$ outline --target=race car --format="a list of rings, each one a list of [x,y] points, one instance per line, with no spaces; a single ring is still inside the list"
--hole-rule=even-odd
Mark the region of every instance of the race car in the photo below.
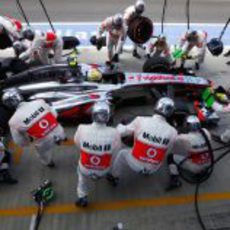
[[[13,87],[17,87],[27,101],[40,98],[44,99],[52,105],[59,113],[59,118],[66,119],[81,119],[90,115],[92,105],[99,100],[108,100],[115,105],[119,105],[121,101],[137,98],[146,97],[150,95],[155,99],[166,95],[174,98],[176,105],[176,119],[178,124],[182,124],[185,116],[192,113],[197,113],[193,103],[196,100],[201,100],[201,95],[203,90],[211,85],[211,82],[203,78],[185,75],[150,73],[129,73],[120,71],[116,66],[111,66],[91,64],[79,64],[73,68],[66,64],[54,65],[33,68],[16,75],[10,77],[1,83],[3,92],[9,88]],[[88,73],[93,70],[102,76],[95,81],[88,81]],[[207,114],[207,118],[201,122],[209,122],[213,120],[214,110],[211,114]]]

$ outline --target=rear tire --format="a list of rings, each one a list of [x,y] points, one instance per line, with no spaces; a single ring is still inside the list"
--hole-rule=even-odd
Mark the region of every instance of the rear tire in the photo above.
[[[167,58],[161,57],[151,57],[150,59],[146,60],[146,61],[143,66],[143,72],[147,73],[170,73],[170,63]]]

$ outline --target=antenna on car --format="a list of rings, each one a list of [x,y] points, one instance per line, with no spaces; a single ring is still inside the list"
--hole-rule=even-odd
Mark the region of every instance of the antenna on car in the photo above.
[[[161,34],[165,33],[164,32],[164,26],[165,14],[167,6],[167,0],[164,0],[163,8],[162,12],[161,23]]]
[[[26,15],[24,10],[22,6],[20,1],[18,0],[16,0],[16,3],[19,10],[24,19],[28,26],[30,26],[30,23],[27,16]]]
[[[44,3],[42,0],[39,0],[39,1],[46,16],[50,26],[53,32],[56,33],[56,31],[53,25],[50,17]]]
[[[187,0],[186,5],[186,10],[185,8],[186,13],[187,23],[187,30],[190,30],[190,0]]]

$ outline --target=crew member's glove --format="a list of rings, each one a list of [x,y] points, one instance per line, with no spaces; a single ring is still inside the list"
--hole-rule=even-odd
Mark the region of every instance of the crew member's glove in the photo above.
[[[116,54],[112,57],[112,60],[110,61],[115,62],[119,62],[119,56],[120,55]]]

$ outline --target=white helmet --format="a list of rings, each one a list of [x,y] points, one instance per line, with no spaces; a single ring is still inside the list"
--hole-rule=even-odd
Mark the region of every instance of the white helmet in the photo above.
[[[187,117],[186,122],[187,125],[190,131],[197,131],[201,128],[201,124],[197,116],[193,115],[191,115]]]
[[[137,0],[135,4],[135,7],[136,13],[140,15],[144,12],[145,8],[145,4],[143,0]]]
[[[173,115],[175,108],[175,106],[173,100],[167,97],[162,97],[164,98],[159,99],[155,107],[155,111],[156,113],[161,115],[167,118]]]
[[[8,90],[3,94],[2,99],[3,104],[10,108],[15,108],[23,101],[23,97],[22,96],[16,88],[13,88]]]
[[[94,122],[102,124],[106,124],[109,120],[110,116],[110,108],[108,104],[109,103],[107,103],[103,101],[98,101],[100,102],[95,103],[93,107],[92,115],[93,119]]]
[[[113,25],[117,28],[121,28],[123,24],[123,16],[121,14],[117,14],[113,16]]]

